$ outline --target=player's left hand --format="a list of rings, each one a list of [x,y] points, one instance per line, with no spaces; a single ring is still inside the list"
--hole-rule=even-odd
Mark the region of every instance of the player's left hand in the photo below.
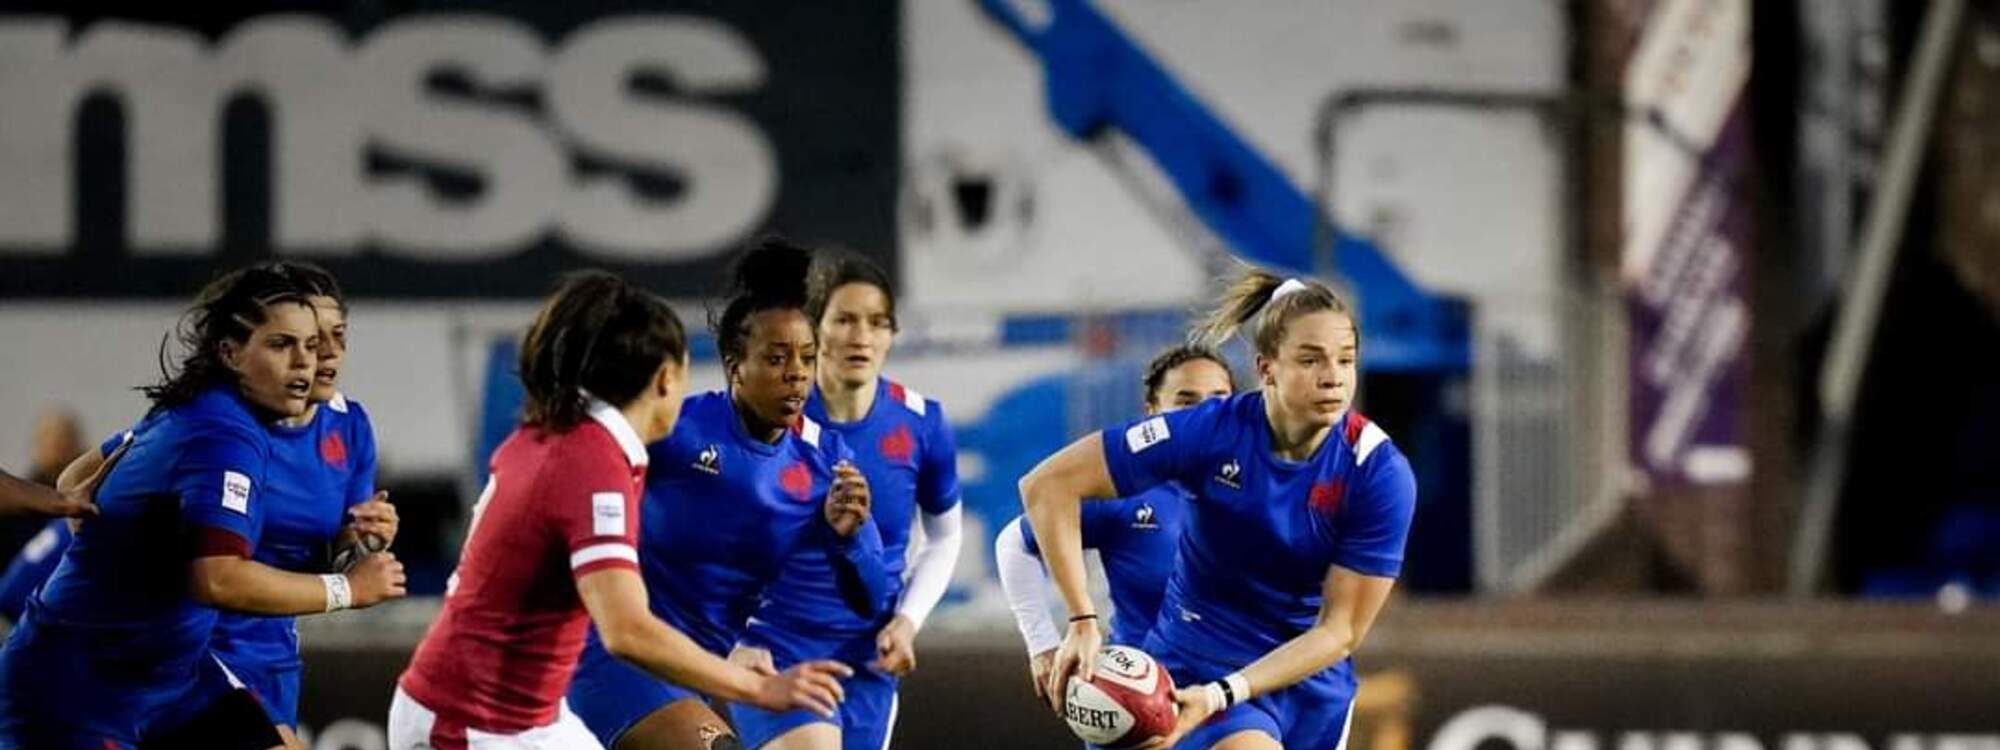
[[[59,488],[54,494],[54,500],[33,509],[37,512],[51,516],[70,518],[70,527],[73,534],[81,530],[81,521],[98,515],[100,511],[94,500],[96,491],[106,477],[129,449],[133,438],[128,434],[117,448],[99,464],[95,471],[73,487]]]
[[[1136,750],[1164,750],[1175,745],[1187,734],[1209,718],[1216,711],[1207,692],[1198,686],[1176,690],[1175,697],[1177,720],[1172,730],[1165,735],[1153,738],[1136,746]]]
[[[871,495],[867,481],[860,471],[850,463],[844,461],[835,466],[835,480],[829,492],[825,508],[826,520],[842,538],[852,536],[868,518],[871,506]]]
[[[380,545],[366,551],[373,552],[385,548],[394,541],[399,527],[399,517],[395,507],[387,501],[388,491],[377,491],[370,500],[350,507],[347,512],[351,519],[349,525],[359,538]],[[371,536],[377,540],[367,540]]]
[[[878,657],[873,666],[880,671],[899,678],[913,671],[916,665],[916,656],[914,648],[915,624],[906,616],[898,613],[878,634],[876,646]]]

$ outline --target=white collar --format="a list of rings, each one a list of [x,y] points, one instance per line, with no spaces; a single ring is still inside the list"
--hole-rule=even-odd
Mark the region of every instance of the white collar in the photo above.
[[[646,466],[648,456],[644,442],[625,416],[618,409],[592,395],[589,399],[589,415],[609,432],[619,444],[630,464],[635,468]]]

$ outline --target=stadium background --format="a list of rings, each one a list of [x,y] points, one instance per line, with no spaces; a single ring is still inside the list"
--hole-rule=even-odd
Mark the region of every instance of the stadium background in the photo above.
[[[1950,750],[2000,746],[2000,442],[2000,119],[2000,17],[1991,3],[1775,0],[1159,2],[1147,0],[541,3],[487,2],[223,3],[133,9],[90,3],[0,3],[0,437],[0,466],[26,474],[30,423],[51,409],[72,409],[90,436],[118,429],[139,415],[160,340],[185,298],[217,269],[266,256],[314,259],[338,273],[356,299],[344,391],[371,406],[415,588],[442,589],[486,453],[511,418],[511,341],[556,271],[601,265],[648,284],[698,319],[733,245],[766,230],[851,248],[885,262],[901,287],[904,325],[888,374],[944,402],[958,433],[971,532],[951,595],[925,631],[896,746],[1067,747],[1059,721],[1034,705],[991,563],[990,536],[1018,510],[1014,478],[1070,437],[1137,412],[1139,363],[1170,340],[1236,257],[1343,281],[1365,311],[1363,407],[1411,454],[1423,489],[1404,587],[1360,657],[1373,686],[1356,747],[1462,750],[1493,742],[1526,750]],[[318,748],[377,748],[390,684],[436,603],[412,601],[303,623],[308,665],[302,717]],[[720,382],[712,345],[697,345],[703,387]]]

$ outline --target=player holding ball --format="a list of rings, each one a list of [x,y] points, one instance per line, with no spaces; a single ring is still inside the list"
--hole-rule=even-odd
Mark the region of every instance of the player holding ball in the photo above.
[[[1051,703],[1062,712],[1071,675],[1091,681],[1104,637],[1086,590],[1080,529],[1082,499],[1129,496],[1173,480],[1192,493],[1189,518],[1158,620],[1144,647],[1173,677],[1178,718],[1171,730],[1137,745],[1148,750],[1171,747],[1231,750],[1334,750],[1342,744],[1356,687],[1351,657],[1385,603],[1400,569],[1415,502],[1415,480],[1407,461],[1382,430],[1351,409],[1357,378],[1359,327],[1345,302],[1323,285],[1251,270],[1236,282],[1195,334],[1211,346],[1247,327],[1261,389],[1086,436],[1045,460],[1019,482],[1023,499],[1052,576],[1072,616],[1048,678]]]

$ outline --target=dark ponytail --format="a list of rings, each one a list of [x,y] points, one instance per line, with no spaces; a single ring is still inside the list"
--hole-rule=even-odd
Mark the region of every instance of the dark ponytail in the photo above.
[[[523,422],[560,432],[573,428],[587,417],[589,397],[594,396],[618,407],[626,406],[641,394],[665,360],[682,360],[689,350],[686,334],[679,317],[657,296],[604,271],[582,271],[565,275],[542,307],[525,336],[520,350],[519,372],[525,391]]]
[[[731,271],[727,300],[719,312],[711,309],[710,324],[717,338],[719,352],[726,362],[740,361],[745,357],[748,338],[748,319],[753,313],[776,309],[806,310],[808,300],[808,278],[815,254],[808,248],[779,237],[764,237],[749,247],[737,260]]]
[[[161,381],[140,388],[157,410],[185,404],[213,386],[237,383],[238,376],[222,359],[221,346],[224,341],[245,342],[254,329],[268,320],[268,307],[283,304],[309,305],[306,292],[298,287],[290,277],[264,264],[227,272],[202,289],[169,334],[163,338],[158,353]],[[182,355],[177,365],[172,363],[169,351],[170,341],[178,343]]]

